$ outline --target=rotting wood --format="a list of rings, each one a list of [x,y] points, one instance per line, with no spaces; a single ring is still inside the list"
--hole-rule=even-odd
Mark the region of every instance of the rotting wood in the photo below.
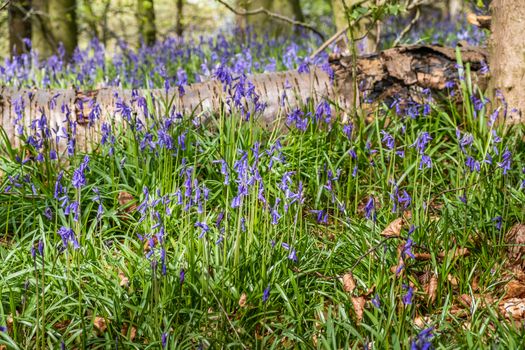
[[[223,102],[228,100],[228,95],[221,83],[215,80],[184,86],[185,93],[181,96],[177,89],[125,90],[108,87],[92,91],[77,91],[73,89],[32,89],[8,87],[0,87],[0,124],[15,147],[21,146],[15,125],[16,109],[23,103],[21,124],[28,129],[32,122],[45,114],[49,128],[58,130],[59,142],[53,146],[63,152],[65,148],[65,136],[70,127],[66,120],[64,111],[70,111],[70,120],[77,120],[76,144],[83,149],[100,140],[100,129],[103,122],[118,123],[123,119],[118,110],[118,103],[123,103],[135,110],[138,119],[145,120],[145,112],[138,105],[138,100],[151,97],[154,107],[147,112],[152,115],[166,115],[165,101],[173,101],[173,110],[185,116],[191,115],[204,122],[215,111],[219,111]],[[458,81],[455,49],[437,46],[414,45],[394,48],[376,54],[359,57],[356,64],[356,79],[359,89],[357,102],[366,101],[362,108],[371,108],[378,102],[391,103],[394,98],[421,102],[425,91],[432,91],[435,97],[446,90],[447,82]],[[319,68],[311,68],[309,73],[301,73],[294,71],[253,75],[247,78],[253,85],[255,92],[266,105],[258,120],[264,124],[269,125],[285,118],[287,112],[310,101],[317,102],[323,99],[334,101],[345,111],[350,112],[358,106],[353,105],[354,80],[352,76],[353,62],[349,56],[334,55],[328,60],[334,73],[333,83],[328,73]],[[471,65],[472,81],[483,89],[487,78],[482,72],[482,67],[487,58],[486,53],[481,49],[473,47],[460,47],[463,63]],[[99,119],[91,127],[87,117],[94,106],[98,106],[102,112]]]

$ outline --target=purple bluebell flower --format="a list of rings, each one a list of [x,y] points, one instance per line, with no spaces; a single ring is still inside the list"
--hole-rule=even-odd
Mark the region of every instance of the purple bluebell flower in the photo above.
[[[279,199],[278,197],[275,201],[273,208],[271,210],[272,225],[277,225],[279,220],[281,217],[281,216],[278,212],[278,207],[281,201],[280,197]]]
[[[507,147],[502,155],[502,161],[498,163],[498,167],[503,169],[503,173],[505,176],[510,169],[511,169],[512,158],[512,154]]]
[[[371,196],[370,196],[364,209],[365,211],[365,215],[367,219],[371,219],[375,221],[376,214],[375,211],[375,205],[374,198]]]
[[[80,164],[79,168],[75,169],[73,174],[72,183],[73,186],[78,189],[82,188],[86,183],[85,172],[88,168],[89,160],[90,162],[89,156],[85,155],[83,162]]]
[[[417,141],[410,147],[415,147],[418,151],[420,154],[424,154],[424,152],[429,142],[433,139],[429,134],[428,132],[421,132],[418,137]]]
[[[379,308],[381,307],[381,304],[380,299],[378,294],[376,293],[374,297],[371,301],[374,306],[374,307]]]
[[[423,330],[418,334],[416,339],[412,341],[410,350],[429,350],[433,348],[433,346],[431,340],[433,337],[432,331],[435,328],[431,327]]]
[[[410,195],[405,191],[407,190],[403,190],[402,193],[403,194],[398,194],[397,197],[398,202],[403,205],[403,208],[406,209],[411,205],[411,199]]]
[[[503,220],[502,216],[497,216],[493,218],[492,219],[492,220],[495,224],[496,229],[500,231],[502,227]]]
[[[407,292],[403,296],[403,303],[405,306],[410,305],[412,304],[413,294],[413,288],[407,285],[403,284],[403,290],[404,288]]]
[[[0,332],[4,332],[3,333],[7,332],[7,327],[5,326],[0,326]]]
[[[198,237],[199,239],[203,238],[205,234],[209,231],[209,228],[207,224],[203,222],[196,222],[194,226],[195,227],[201,228],[201,233]]]
[[[322,223],[326,224],[328,219],[328,213],[324,210],[310,210],[310,213],[315,214],[317,223]]]
[[[424,166],[426,168],[431,168],[432,166],[432,161],[430,157],[428,155],[424,154],[423,154],[421,158],[419,166],[419,170],[422,170]]]
[[[480,172],[480,162],[476,160],[472,157],[471,156],[467,156],[467,158],[465,162],[466,166],[470,169],[470,172],[474,172],[475,171]]]
[[[166,348],[167,344],[168,337],[168,333],[164,332],[163,331],[161,338],[162,347],[163,349]]]
[[[395,145],[395,141],[392,135],[387,132],[383,130],[381,131],[381,135],[383,135],[382,142],[386,144],[387,149],[391,150],[394,149]]]
[[[185,270],[182,268],[181,267],[179,274],[179,283],[182,285],[184,283],[185,277]]]
[[[263,294],[262,300],[264,304],[269,298],[270,296],[270,286],[268,283],[268,286],[264,289]]]
[[[80,246],[75,236],[75,234],[73,230],[69,228],[62,226],[57,232],[60,237],[61,237],[64,248],[68,249],[67,248],[69,242],[72,244],[74,249],[76,249],[80,248]]]

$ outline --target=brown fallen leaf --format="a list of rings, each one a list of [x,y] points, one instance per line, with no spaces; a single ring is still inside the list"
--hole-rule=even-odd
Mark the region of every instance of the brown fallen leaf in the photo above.
[[[505,298],[503,299],[518,298],[525,298],[525,284],[519,281],[513,280],[507,284],[505,288],[506,290]]]
[[[507,249],[507,254],[511,263],[519,265],[523,268],[525,266],[525,262],[522,258],[525,254],[525,224],[516,224],[508,231],[505,237],[505,241],[509,246]]]
[[[124,272],[119,270],[118,275],[120,281],[119,284],[121,287],[125,287],[129,285],[129,280],[124,273]]]
[[[134,326],[132,326],[130,331],[129,332],[130,333],[129,338],[130,341],[134,341],[135,338],[137,333],[137,328]],[[128,323],[124,323],[121,330],[121,334],[124,336],[127,336],[128,332],[129,328],[129,324]]]
[[[499,307],[500,312],[506,317],[517,321],[522,321],[525,317],[525,299],[521,298],[511,298],[500,302]]]
[[[431,320],[429,316],[423,316],[425,317],[420,316],[416,316],[414,319],[414,323],[417,327],[421,329],[428,328],[428,327],[431,323]]]
[[[437,275],[433,274],[428,283],[424,286],[424,290],[427,295],[428,299],[431,304],[433,304],[436,298],[437,292],[438,280]]]
[[[415,253],[414,255],[416,260],[421,261],[431,260],[432,256],[430,253]]]
[[[381,232],[381,236],[388,237],[400,237],[400,235],[404,222],[403,218],[398,218],[393,221]]]
[[[351,293],[355,290],[356,286],[355,279],[354,281],[353,275],[351,272],[347,272],[349,273],[344,274],[342,280],[343,284],[343,288],[345,292]]]
[[[135,198],[129,193],[125,191],[121,191],[118,195],[118,200],[120,207],[124,207],[124,211],[128,213],[135,211],[137,207],[136,203],[129,205],[129,204],[134,201],[135,201]]]
[[[468,256],[470,253],[468,249],[469,248],[457,248],[455,249],[450,250],[447,252],[442,252],[438,253],[438,257],[441,259],[445,258],[447,256],[452,259],[460,257]]]
[[[449,281],[451,285],[455,287],[458,286],[458,281],[456,277],[450,274],[447,275],[447,280]]]
[[[239,306],[242,308],[244,308],[246,305],[247,297],[246,293],[242,293],[238,302]]]
[[[102,317],[98,316],[97,315],[94,319],[93,323],[98,332],[103,333],[107,328],[106,320]]]
[[[53,325],[53,328],[61,332],[65,330],[69,325],[71,322],[71,320],[66,320],[58,322]]]
[[[357,319],[358,323],[362,320],[366,301],[364,297],[360,296],[358,297],[352,297],[351,299]]]

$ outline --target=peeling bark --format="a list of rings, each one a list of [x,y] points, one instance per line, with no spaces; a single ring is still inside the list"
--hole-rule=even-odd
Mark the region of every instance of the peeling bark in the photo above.
[[[368,105],[397,98],[419,101],[424,89],[429,89],[434,92],[444,92],[446,82],[457,80],[455,49],[436,46],[415,45],[386,50],[380,53],[359,58],[356,64],[356,81],[359,86],[354,105],[353,63],[349,57],[338,55],[330,57],[330,63],[335,75],[335,81],[331,81],[329,75],[319,68],[312,68],[308,74],[294,71],[255,75],[248,78],[254,85],[255,92],[267,106],[258,119],[263,124],[270,125],[284,119],[287,112],[311,101],[316,103],[322,99],[334,101],[345,111],[350,112],[356,108],[361,100],[366,100]],[[198,83],[185,87],[185,94],[180,96],[177,89],[166,91],[162,89],[132,91],[107,88],[92,91],[25,89],[6,87],[0,88],[0,123],[15,146],[20,145],[14,121],[17,117],[16,109],[23,103],[21,123],[27,128],[44,113],[51,129],[64,128],[59,134],[63,136],[69,127],[61,107],[71,110],[70,120],[77,121],[77,145],[85,149],[89,144],[96,144],[100,137],[100,129],[103,122],[118,123],[123,121],[117,109],[117,102],[124,103],[134,109],[141,120],[146,118],[144,111],[138,107],[138,99],[152,97],[154,109],[149,111],[149,115],[167,115],[163,101],[173,100],[173,109],[186,117],[192,115],[204,122],[212,113],[220,110],[229,96],[220,82],[213,80],[204,83]],[[484,76],[478,73],[487,56],[482,50],[474,48],[461,48],[463,61],[471,66],[472,80],[483,88],[485,84]],[[102,112],[98,121],[90,128],[87,118],[94,105],[99,105]],[[65,140],[54,146],[63,151],[65,147]]]

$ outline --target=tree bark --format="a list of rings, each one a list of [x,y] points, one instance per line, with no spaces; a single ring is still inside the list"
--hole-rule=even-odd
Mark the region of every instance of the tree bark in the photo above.
[[[183,22],[183,0],[177,0],[177,4],[176,21],[176,33],[179,37],[182,36],[184,30],[182,20]]]
[[[496,91],[500,91],[503,95],[505,99],[504,106],[506,110],[506,123],[516,123],[525,122],[525,41],[523,38],[525,31],[525,5],[523,1],[505,0],[493,0],[491,4],[492,16],[491,26],[492,32],[489,45],[491,74],[490,91],[497,96]]]
[[[49,0],[49,15],[51,26],[51,30],[56,43],[63,45],[66,59],[70,59],[78,43],[78,29],[76,15],[76,0]]]
[[[24,42],[23,39],[31,39],[31,24],[30,17],[28,16],[31,6],[30,0],[17,0],[10,2],[9,7],[8,21],[9,23],[9,46],[11,55],[19,55],[25,52],[29,49]]]
[[[153,0],[138,0],[137,13],[139,28],[139,32],[142,40],[144,40],[145,44],[149,46],[154,44],[156,40],[156,30],[155,19],[154,4]]]
[[[372,109],[374,103],[393,99],[421,101],[424,88],[437,92],[446,92],[446,82],[457,80],[455,49],[435,46],[417,45],[386,50],[379,54],[361,57],[356,63],[359,91],[355,91],[352,76],[353,63],[350,57],[335,55],[329,61],[336,75],[333,84],[327,72],[313,67],[309,73],[299,73],[295,71],[254,75],[248,79],[254,84],[255,92],[267,106],[258,120],[267,126],[285,118],[287,112],[311,101],[315,103],[323,99],[337,102],[345,112],[359,107]],[[92,91],[19,89],[7,87],[0,89],[0,123],[15,146],[20,146],[15,122],[18,108],[23,110],[21,123],[28,128],[32,121],[40,117],[43,110],[51,128],[69,128],[65,120],[62,106],[66,106],[72,113],[69,119],[78,121],[77,144],[85,148],[89,144],[96,144],[100,137],[101,124],[105,121],[119,122],[123,119],[118,111],[117,101],[134,108],[139,119],[145,120],[144,110],[136,106],[140,97],[152,96],[154,100],[154,110],[148,112],[154,115],[167,115],[161,101],[174,98],[174,110],[185,116],[195,115],[204,121],[213,112],[219,111],[227,95],[220,82],[212,80],[207,82],[193,84],[185,88],[185,94],[181,97],[176,89],[166,92],[162,89],[133,91],[108,88]],[[473,82],[484,87],[484,75],[479,72],[486,57],[484,51],[474,48],[461,48],[463,61],[470,64]],[[87,117],[95,104],[103,111],[99,119],[93,127],[88,127]],[[60,150],[65,150],[64,140],[55,146]],[[366,105],[359,105],[360,101],[366,101]]]
[[[52,55],[55,50],[56,50],[57,44],[51,29],[48,6],[49,4],[47,0],[32,0],[32,14],[31,18],[32,28],[32,49],[37,52],[41,58],[46,58]]]

